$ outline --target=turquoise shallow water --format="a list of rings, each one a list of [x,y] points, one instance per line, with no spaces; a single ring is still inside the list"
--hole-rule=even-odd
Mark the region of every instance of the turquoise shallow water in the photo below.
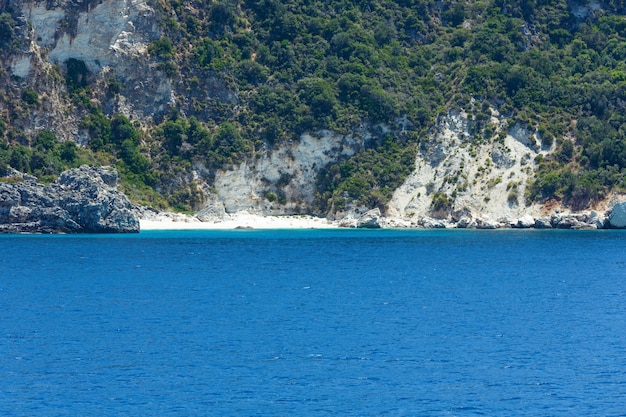
[[[0,416],[369,416],[624,416],[626,397],[626,233],[617,231],[408,231],[298,230],[294,231],[225,231],[147,232],[131,236],[0,236]]]

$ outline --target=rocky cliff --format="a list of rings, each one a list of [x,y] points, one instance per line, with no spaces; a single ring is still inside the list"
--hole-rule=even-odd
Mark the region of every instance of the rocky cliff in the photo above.
[[[130,233],[139,232],[139,221],[129,200],[117,190],[117,170],[106,167],[98,168],[84,166],[64,172],[57,181],[49,185],[38,184],[33,177],[13,178],[7,182],[0,182],[0,233]]]
[[[350,135],[341,135],[328,131],[321,131],[314,135],[310,134],[303,135],[298,141],[274,150],[268,150],[255,159],[232,167],[228,170],[217,170],[212,186],[204,185],[209,190],[207,202],[201,210],[206,217],[207,210],[217,215],[212,217],[219,219],[219,213],[235,213],[239,211],[247,211],[267,215],[298,214],[308,213],[314,205],[317,194],[317,178],[321,170],[330,163],[353,155],[366,146],[368,140],[367,132],[356,132]],[[197,178],[208,178],[208,170],[199,162],[193,167]]]
[[[23,48],[11,55],[9,70],[16,79],[43,92],[41,109],[32,109],[26,131],[35,133],[44,126],[56,132],[59,139],[76,141],[86,145],[86,132],[80,128],[81,116],[67,99],[61,79],[63,70],[69,60],[86,64],[85,70],[78,74],[80,83],[94,83],[100,85],[93,89],[94,103],[102,106],[110,113],[119,113],[142,120],[149,120],[167,111],[169,105],[173,102],[174,92],[171,82],[167,77],[155,76],[154,63],[149,61],[147,47],[160,34],[154,9],[144,1],[109,0],[80,2],[68,1],[51,2],[39,1],[13,1],[11,7],[20,11],[14,13],[20,15]],[[106,94],[107,80],[123,80],[123,90],[112,96]]]
[[[495,128],[488,134],[476,130],[476,126],[463,111],[452,111],[440,118],[429,140],[423,144],[416,158],[414,170],[395,193],[389,205],[389,214],[407,219],[429,215],[436,218],[448,219],[455,213],[473,214],[495,219],[502,217],[515,218],[528,214],[540,215],[541,205],[527,203],[524,197],[527,182],[532,176],[537,155],[550,153],[551,148],[542,148],[533,131],[520,125],[508,126],[508,121],[493,111],[489,124]],[[437,194],[442,197],[440,203],[433,204],[433,197]]]
[[[548,66],[543,56],[568,55],[563,72],[587,54],[581,41],[563,48],[571,37],[564,28],[576,30],[588,19],[602,18],[597,7],[570,1],[559,5],[562,21],[542,35],[537,26],[550,10],[515,11],[515,6],[463,12],[452,20],[451,11],[436,1],[399,26],[410,7],[390,5],[398,25],[377,22],[384,11],[364,11],[350,1],[351,14],[327,2],[311,8],[323,16],[306,26],[300,18],[300,1],[282,7],[261,7],[255,2],[160,2],[147,0],[27,1],[0,2],[0,10],[16,23],[2,34],[12,42],[1,50],[8,90],[0,95],[0,164],[47,176],[58,175],[45,163],[62,152],[36,142],[41,131],[51,131],[59,143],[74,142],[92,154],[83,160],[115,164],[132,185],[124,189],[142,194],[147,187],[167,198],[170,206],[197,211],[203,220],[218,220],[239,210],[264,215],[313,214],[352,224],[381,225],[488,227],[538,224],[559,228],[561,216],[589,217],[592,209],[604,216],[613,205],[624,200],[621,158],[595,143],[586,154],[582,135],[611,138],[591,122],[607,115],[610,102],[622,107],[624,100],[600,99],[607,93],[594,85],[618,85],[624,77],[621,71],[593,73],[590,62],[576,74],[561,75],[559,65]],[[542,159],[556,162],[552,193],[582,191],[586,199],[575,207],[563,203],[564,196],[527,198]],[[536,85],[560,85],[576,76],[586,85],[573,91],[553,89],[549,108]],[[581,30],[582,36],[599,58],[601,41]],[[490,50],[489,39],[505,40],[506,57]],[[414,153],[397,162],[394,146]],[[575,95],[577,100],[563,113],[557,107]],[[556,116],[530,111],[534,104]],[[329,19],[338,19],[332,27],[319,26]],[[603,30],[618,24],[608,18]],[[57,165],[82,163],[70,158]],[[423,18],[423,25],[409,23]]]

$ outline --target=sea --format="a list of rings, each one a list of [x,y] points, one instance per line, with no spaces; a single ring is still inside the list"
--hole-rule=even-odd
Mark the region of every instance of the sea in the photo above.
[[[626,416],[626,231],[490,230],[339,230],[146,231],[135,235],[0,235],[0,416],[456,416]]]

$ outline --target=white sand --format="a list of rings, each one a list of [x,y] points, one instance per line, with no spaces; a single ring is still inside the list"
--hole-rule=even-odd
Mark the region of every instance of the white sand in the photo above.
[[[194,217],[168,213],[140,220],[140,230],[215,230],[242,229],[315,229],[336,228],[337,225],[325,219],[309,216],[262,216],[241,212],[229,216],[222,221],[214,222],[203,222]]]

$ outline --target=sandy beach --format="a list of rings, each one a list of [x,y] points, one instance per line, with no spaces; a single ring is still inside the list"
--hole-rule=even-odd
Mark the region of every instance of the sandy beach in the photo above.
[[[144,219],[140,219],[140,230],[144,231],[153,230],[218,230],[241,229],[317,229],[334,228],[338,227],[335,223],[329,222],[327,219],[310,216],[263,216],[252,214],[246,212],[242,212],[227,216],[224,220],[220,221],[203,222],[194,217],[178,214],[168,213],[164,213]]]

